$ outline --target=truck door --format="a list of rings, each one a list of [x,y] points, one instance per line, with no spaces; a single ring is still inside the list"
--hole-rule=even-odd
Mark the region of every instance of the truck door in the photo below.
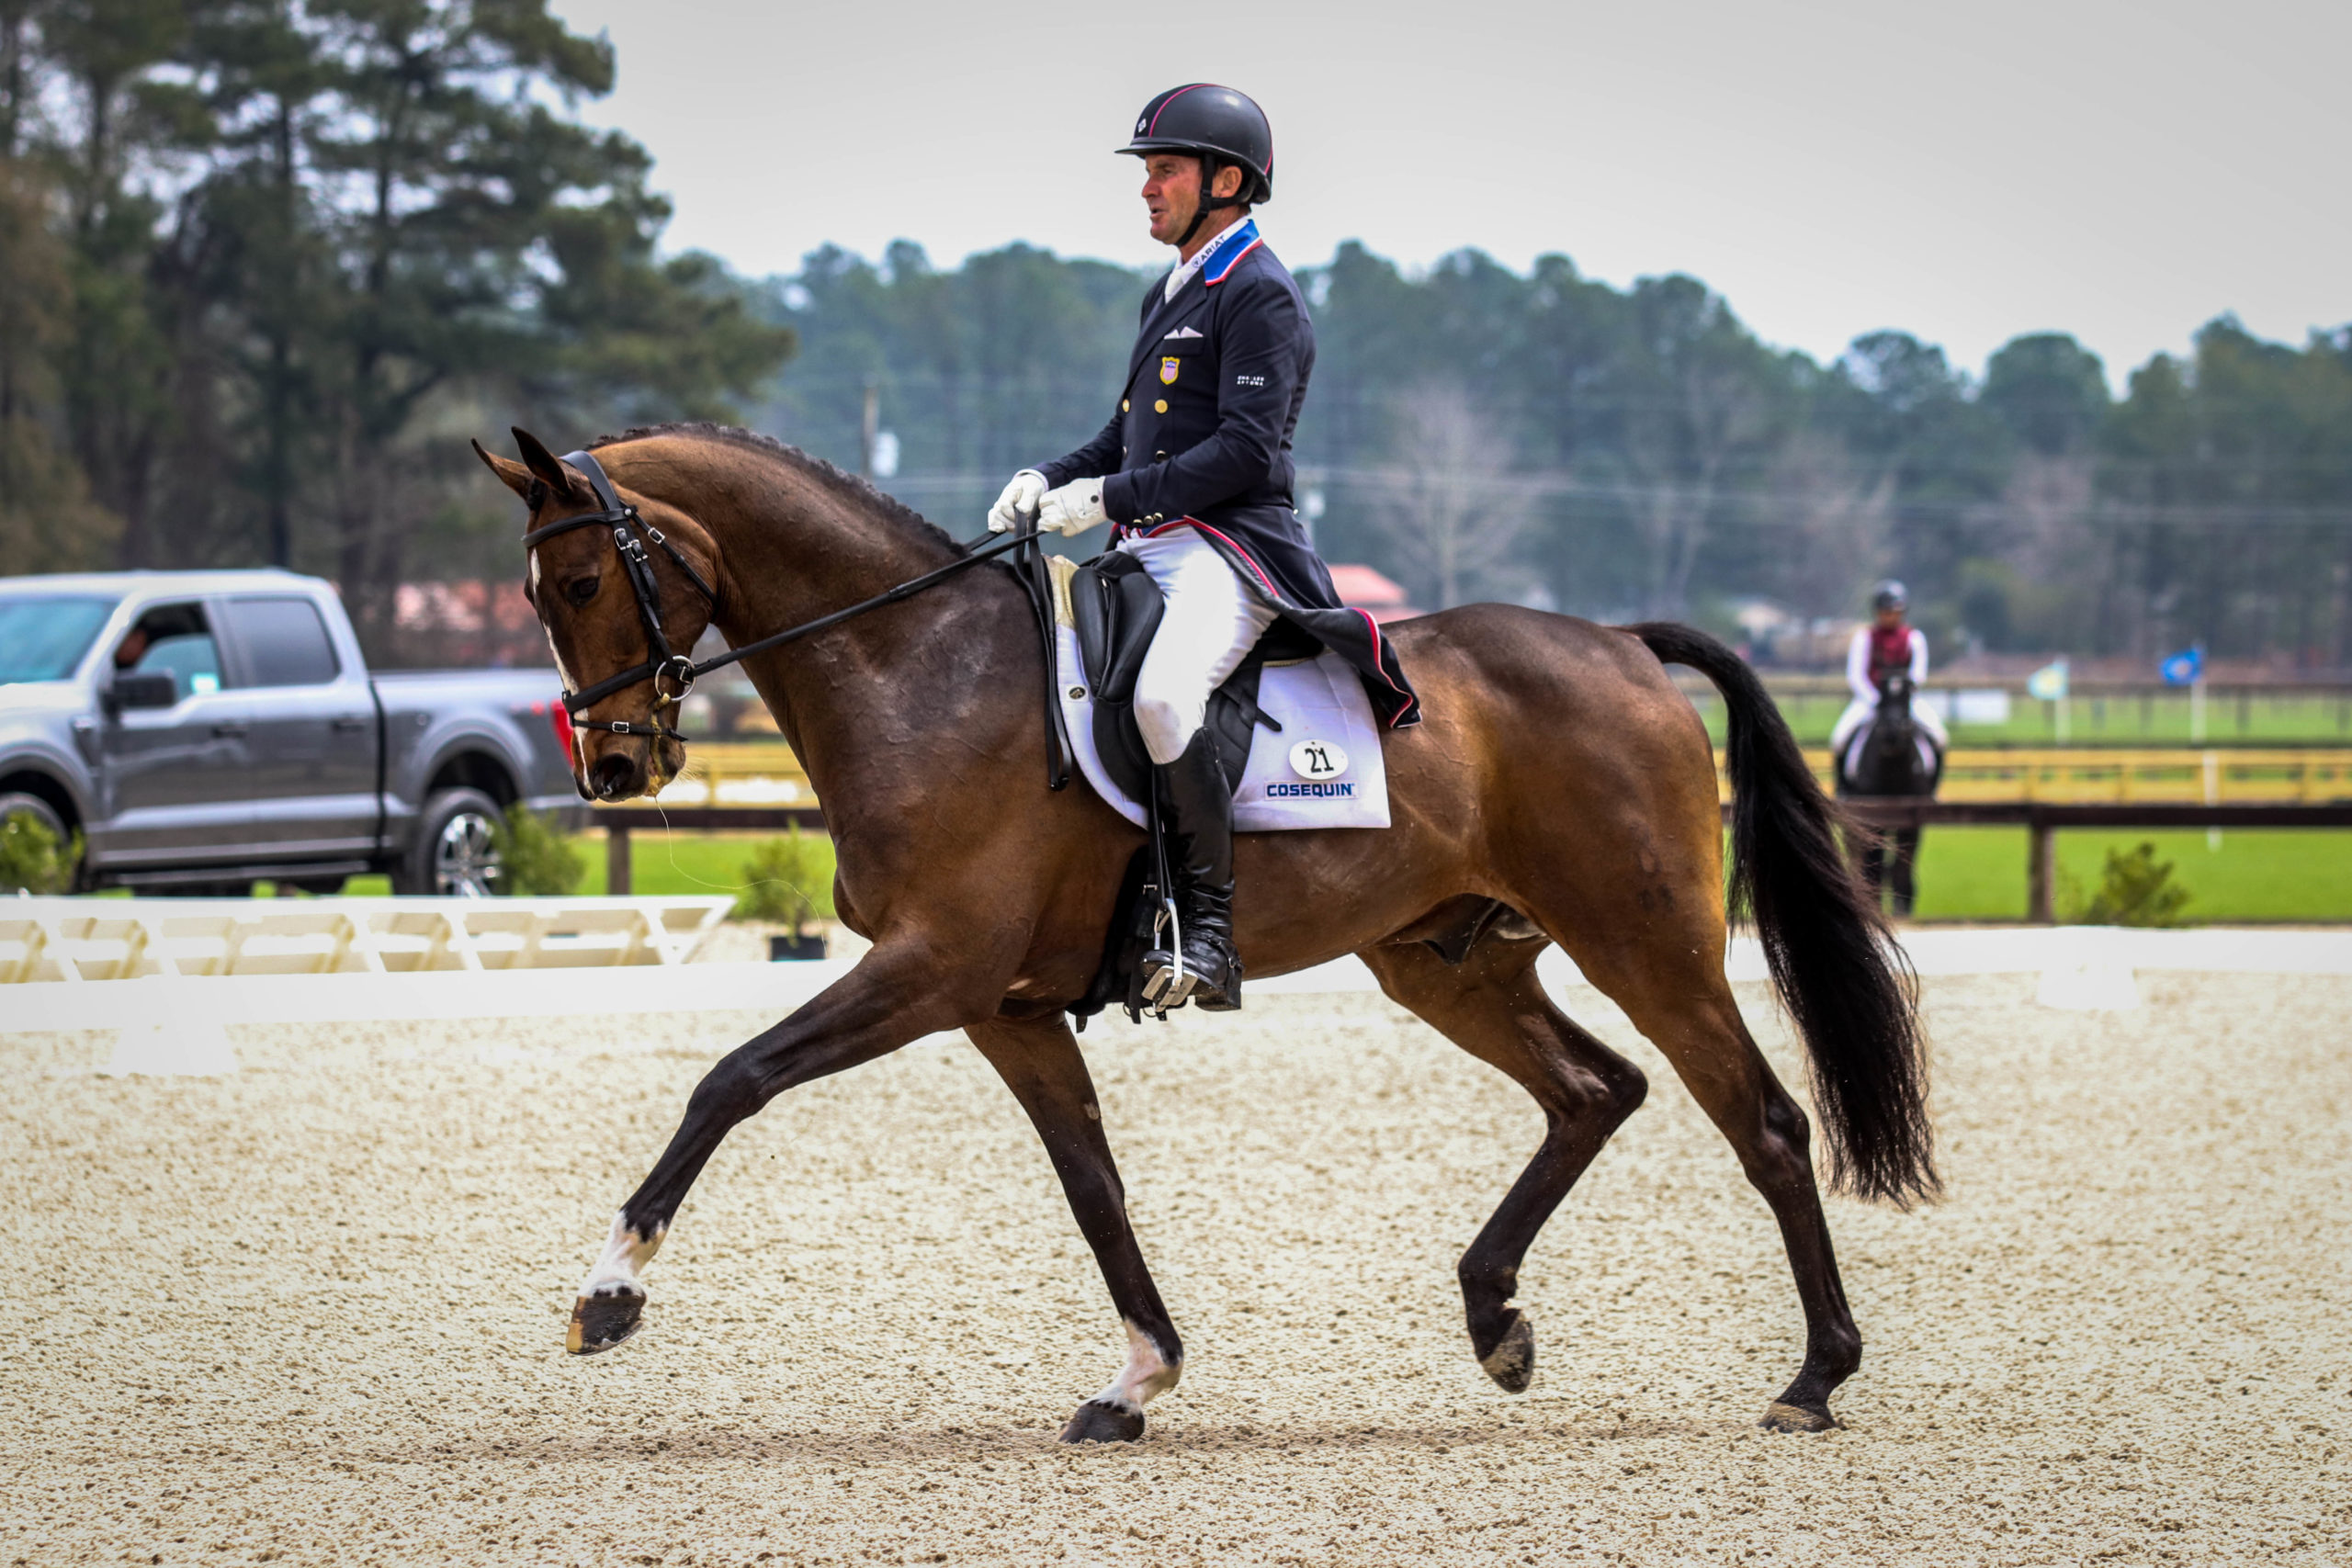
[[[268,860],[336,859],[372,854],[378,836],[377,736],[374,700],[363,669],[339,656],[316,602],[301,594],[232,595],[222,602],[236,682],[250,708],[252,768],[246,789],[257,813],[257,853]]]
[[[99,728],[100,781],[105,819],[90,830],[92,858],[101,866],[227,863],[248,859],[252,810],[246,800],[248,714],[243,695],[225,687],[219,645],[204,602],[158,604],[145,610],[112,650],[112,665],[101,680],[130,674],[170,677],[175,697],[169,706],[111,708],[104,714]]]

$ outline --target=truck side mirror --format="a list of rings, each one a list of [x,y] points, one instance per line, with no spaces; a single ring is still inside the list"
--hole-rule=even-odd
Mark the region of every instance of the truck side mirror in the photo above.
[[[107,690],[110,705],[116,711],[170,708],[179,700],[176,679],[167,671],[118,674]]]

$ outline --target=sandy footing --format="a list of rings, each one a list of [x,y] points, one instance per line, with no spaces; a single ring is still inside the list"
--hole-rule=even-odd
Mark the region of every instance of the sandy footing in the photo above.
[[[2026,976],[1928,983],[1948,1201],[1911,1215],[1832,1200],[1831,1222],[1867,1351],[1829,1435],[1770,1438],[1753,1423],[1799,1363],[1802,1325],[1775,1229],[1730,1155],[1657,1056],[1589,991],[1566,1004],[1651,1074],[1654,1092],[1546,1230],[1521,1279],[1540,1341],[1534,1391],[1505,1396],[1472,1361],[1452,1264],[1537,1143],[1541,1118],[1517,1089],[1373,997],[1268,997],[1237,1019],[1094,1027],[1088,1046],[1141,1237],[1188,1345],[1186,1374],[1135,1448],[1059,1448],[1057,1428],[1117,1367],[1125,1342],[1034,1134],[973,1051],[933,1043],[791,1095],[737,1133],[705,1175],[658,1263],[646,1327],[628,1348],[587,1360],[560,1354],[572,1290],[709,1060],[764,1021],[735,1018],[232,1030],[242,1070],[222,1077],[106,1078],[98,1036],[1,1036],[0,1179],[13,1311],[0,1350],[0,1562],[1111,1563],[2342,1563],[2352,1560],[2352,980],[2143,976],[2147,1007],[2111,1015],[2043,1010]],[[1743,995],[1783,1075],[1802,1079],[1765,996]]]

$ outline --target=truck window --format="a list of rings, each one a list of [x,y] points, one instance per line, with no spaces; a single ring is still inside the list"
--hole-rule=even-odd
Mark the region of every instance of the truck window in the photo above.
[[[201,605],[195,604],[156,605],[144,612],[114,649],[111,661],[118,673],[167,673],[173,677],[178,699],[219,692],[222,684],[218,649]]]
[[[64,680],[73,674],[115,607],[115,599],[50,594],[0,596],[0,683]]]
[[[235,638],[244,656],[250,684],[262,687],[315,685],[333,682],[339,672],[339,662],[321,615],[310,599],[293,597],[250,597],[231,599],[227,607]]]

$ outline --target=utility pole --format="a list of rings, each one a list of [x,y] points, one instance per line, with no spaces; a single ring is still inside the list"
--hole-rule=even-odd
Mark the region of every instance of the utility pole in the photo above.
[[[878,432],[878,383],[872,378],[865,383],[861,429],[861,474],[870,481],[875,476],[875,463]]]

